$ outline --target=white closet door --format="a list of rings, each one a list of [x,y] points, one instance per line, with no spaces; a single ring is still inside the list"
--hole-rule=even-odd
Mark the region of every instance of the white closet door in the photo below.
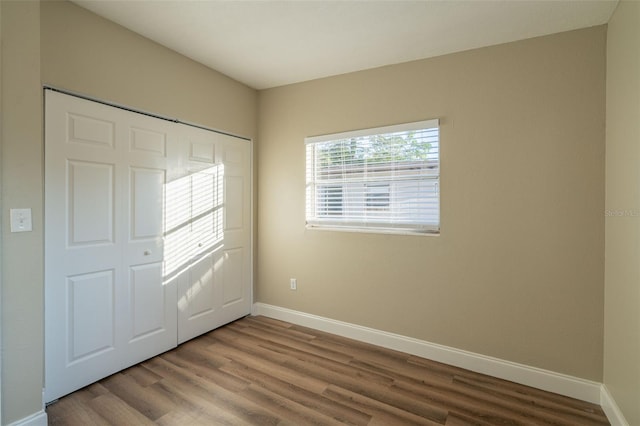
[[[224,324],[251,313],[252,292],[251,225],[251,146],[249,141],[227,137],[223,137],[224,141],[222,145],[222,159],[225,171],[223,192],[225,209],[223,218],[224,246],[214,263],[219,265],[218,271],[221,282],[220,312],[219,321]]]
[[[251,309],[251,149],[249,141],[191,127],[186,133],[182,133],[180,163],[179,171],[168,184],[168,223],[167,248],[166,257],[169,273],[178,285],[178,343],[183,342],[250,313]]]
[[[116,108],[47,90],[45,123],[45,401],[49,402],[115,372],[174,347],[182,342],[251,313],[251,150],[249,141]]]
[[[168,149],[173,145],[170,123],[59,93],[46,91],[45,155],[45,401],[50,401],[176,345],[176,287],[163,280],[164,197]]]
[[[166,202],[165,191],[167,179],[168,158],[172,157],[176,148],[178,127],[175,123],[123,110],[122,124],[126,133],[126,143],[122,169],[125,174],[122,195],[126,222],[121,229],[121,236],[124,246],[123,254],[124,281],[127,293],[121,307],[127,311],[126,349],[123,358],[126,367],[156,355],[176,346],[177,325],[176,286],[166,282],[164,275],[164,241]]]

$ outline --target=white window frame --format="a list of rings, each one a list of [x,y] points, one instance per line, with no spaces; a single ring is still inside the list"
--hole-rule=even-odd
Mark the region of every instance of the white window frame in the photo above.
[[[428,235],[440,234],[440,150],[439,119],[433,119],[416,122],[310,137],[305,138],[306,152],[306,229],[319,229],[364,232]],[[322,179],[322,175],[326,176],[328,168],[319,164],[316,157],[323,144],[373,136],[409,132],[413,131],[428,131],[431,139],[435,133],[436,140],[434,151],[428,153],[428,159],[412,160],[412,169],[417,168],[418,172],[407,172],[407,166],[402,166],[403,162],[391,161],[388,176],[381,178],[379,173],[366,172],[370,165],[362,166],[345,165],[345,169],[359,167],[363,170],[354,184],[353,178]],[[389,209],[370,208],[370,192],[368,187],[389,186],[388,199]],[[417,208],[405,208],[405,217],[385,210],[399,210],[403,205],[393,193],[401,190],[403,196],[410,196]],[[328,205],[327,190],[341,185],[343,189],[340,200],[332,200],[332,206]],[[356,202],[348,199],[351,193],[363,199]],[[344,210],[345,214],[336,214],[337,206]],[[401,185],[408,186],[416,190],[399,189]],[[355,171],[343,172],[344,176],[355,173]],[[362,186],[353,190],[351,186]],[[356,213],[352,213],[356,204]]]

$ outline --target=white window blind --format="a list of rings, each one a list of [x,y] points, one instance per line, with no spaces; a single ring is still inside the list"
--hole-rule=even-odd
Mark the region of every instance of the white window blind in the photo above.
[[[439,233],[440,214],[439,209],[439,122],[438,119],[306,138],[306,223],[308,228],[332,228],[380,232]]]

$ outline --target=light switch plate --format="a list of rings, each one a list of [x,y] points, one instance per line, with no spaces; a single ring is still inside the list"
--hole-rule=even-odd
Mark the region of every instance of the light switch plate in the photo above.
[[[10,229],[12,233],[19,232],[25,232],[32,231],[32,217],[30,207],[25,209],[10,209],[10,219],[11,225]]]

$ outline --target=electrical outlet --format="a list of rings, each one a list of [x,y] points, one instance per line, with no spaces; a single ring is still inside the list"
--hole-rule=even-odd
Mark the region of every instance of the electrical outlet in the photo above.
[[[297,290],[297,279],[295,278],[291,278],[290,281],[290,289],[293,290]]]

